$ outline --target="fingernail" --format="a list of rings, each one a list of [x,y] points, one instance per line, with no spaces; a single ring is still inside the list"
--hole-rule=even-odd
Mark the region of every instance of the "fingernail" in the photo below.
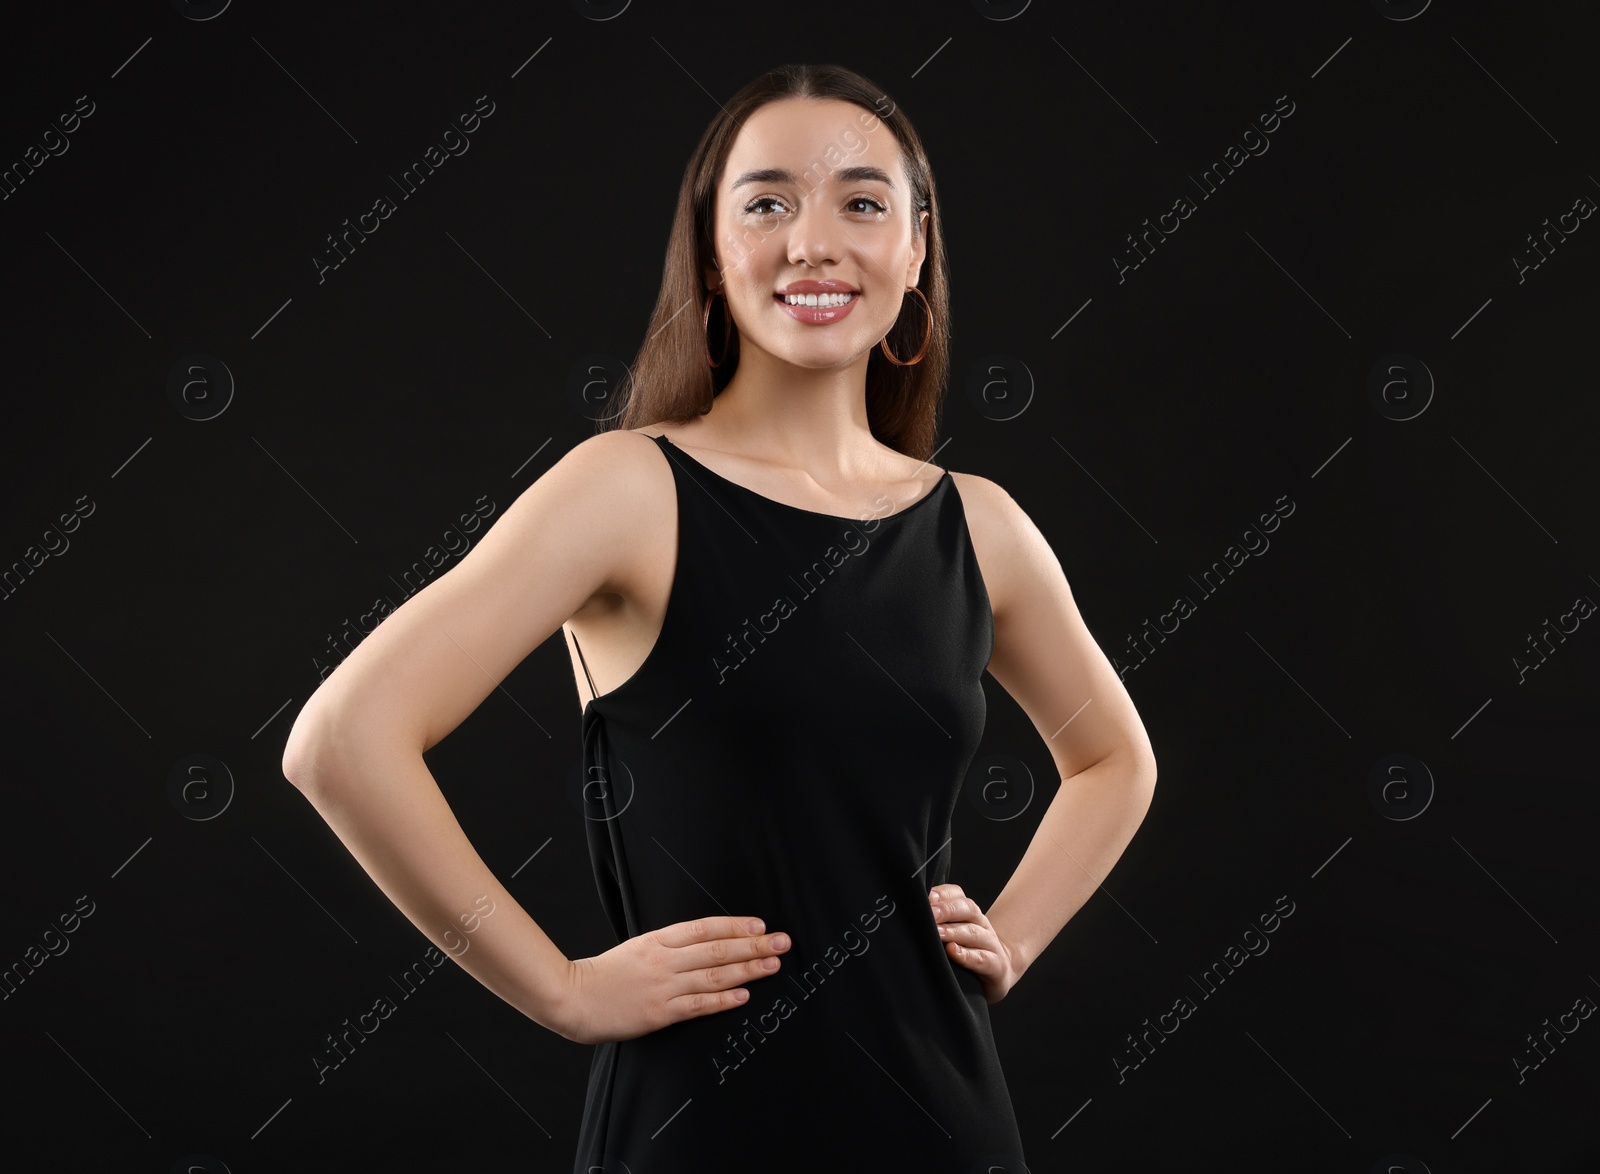
[[[763,969],[769,971],[775,969],[779,964],[778,958],[773,957],[765,957],[762,961],[761,965]]]
[[[764,923],[759,919],[751,919],[748,923],[747,927],[750,934],[759,934],[763,932],[764,928]]]
[[[770,939],[770,943],[773,949],[780,951],[788,948],[790,942],[788,936],[782,933],[777,933]]]

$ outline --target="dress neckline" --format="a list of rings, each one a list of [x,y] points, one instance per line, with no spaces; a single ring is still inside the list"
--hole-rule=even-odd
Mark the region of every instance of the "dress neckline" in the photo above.
[[[938,496],[947,484],[954,484],[951,474],[947,468],[930,490],[910,504],[894,513],[865,518],[836,515],[795,506],[764,495],[742,484],[729,479],[697,460],[683,448],[675,444],[666,435],[662,434],[653,439],[667,444],[691,463],[717,481],[771,505],[793,512],[833,521],[863,523],[869,521],[880,522],[900,518],[916,510],[930,500]]]

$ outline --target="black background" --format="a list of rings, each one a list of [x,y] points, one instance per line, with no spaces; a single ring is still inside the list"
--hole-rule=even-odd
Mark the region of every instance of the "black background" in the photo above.
[[[1600,192],[1594,67],[1600,12],[1585,4],[1381,4],[1032,4],[1014,18],[983,3],[633,4],[610,21],[581,4],[267,5],[235,1],[216,17],[175,4],[82,4],[7,14],[0,166],[11,168],[85,94],[94,112],[0,207],[7,303],[3,642],[9,683],[0,966],[11,968],[84,895],[95,912],[4,1002],[7,1164],[34,1169],[225,1169],[569,1170],[590,1052],[533,1024],[453,966],[439,973],[320,1085],[311,1058],[429,948],[280,772],[284,739],[337,634],[483,498],[500,510],[593,428],[567,391],[585,355],[630,361],[646,329],[683,162],[721,99],[783,61],[839,62],[879,82],[924,135],[939,186],[952,273],[954,358],[939,463],[1004,485],[1050,539],[1097,641],[1123,666],[1161,767],[1154,807],[1117,868],[992,1017],[1032,1169],[1379,1170],[1483,1171],[1599,1169],[1600,1018],[1581,1019],[1536,1069],[1527,1036],[1599,992],[1593,762],[1600,615],[1533,655],[1527,638],[1600,593],[1596,546],[1594,288],[1600,221],[1584,219],[1518,280],[1530,235]],[[579,750],[571,667],[555,634],[427,761],[478,851],[570,957],[609,946],[575,808],[562,795]],[[1040,791],[1020,819],[957,811],[954,879],[987,906],[1020,856],[1054,787],[1046,747],[1006,693],[991,680],[984,750],[1027,762]],[[224,363],[234,385],[225,412],[201,422],[174,409],[167,381],[196,352]],[[495,104],[469,146],[404,202],[391,182],[483,95]],[[1193,981],[1283,896],[1295,904],[1262,953],[1204,1001]],[[1193,583],[1283,497],[1294,511],[1211,597]],[[1282,98],[1294,110],[1209,198],[1194,181]],[[325,238],[383,194],[399,209],[319,283]],[[1182,195],[1196,210],[1119,281],[1128,236]],[[1187,994],[1198,1009],[1119,1080],[1128,1037]],[[1411,755],[1413,814],[1372,798],[1369,776],[1392,754]],[[1401,354],[1406,404],[1428,407],[1405,421],[1377,410],[1368,382]],[[1127,640],[1182,595],[1199,606],[1140,662]],[[169,798],[168,777],[195,755],[211,755],[209,800]],[[969,393],[995,355],[1010,389],[1004,402]],[[77,502],[85,514],[62,551],[50,531]]]

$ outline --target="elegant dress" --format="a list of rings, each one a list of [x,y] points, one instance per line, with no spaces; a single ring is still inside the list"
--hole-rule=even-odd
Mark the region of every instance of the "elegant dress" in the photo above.
[[[675,1174],[702,1170],[950,1172],[1024,1171],[1022,1146],[979,978],[947,957],[926,894],[949,877],[952,813],[986,722],[982,677],[993,645],[993,619],[956,485],[947,471],[930,492],[896,513],[886,497],[877,514],[849,519],[780,503],[717,474],[662,437],[655,440],[675,475],[678,529],[675,575],[659,640],[631,678],[587,704],[581,717],[584,821],[602,906],[619,940],[681,921],[721,914],[758,917],[793,940],[776,974],[748,980],[745,1004],[594,1049],[575,1166],[576,1174]]]

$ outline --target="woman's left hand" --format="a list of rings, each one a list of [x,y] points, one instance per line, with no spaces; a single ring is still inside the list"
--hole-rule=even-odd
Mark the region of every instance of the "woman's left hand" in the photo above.
[[[942,884],[930,889],[929,901],[947,957],[977,974],[982,981],[987,1003],[994,1004],[1002,1000],[1021,976],[1018,960],[991,924],[981,908],[955,884]]]

